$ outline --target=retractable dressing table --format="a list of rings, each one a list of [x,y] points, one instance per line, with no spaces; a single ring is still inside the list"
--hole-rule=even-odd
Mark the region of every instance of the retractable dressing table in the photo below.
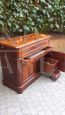
[[[0,47],[1,57],[1,61],[3,77],[3,84],[14,90],[18,93],[22,93],[24,89],[28,86],[40,76],[40,64],[43,64],[41,63],[40,62],[41,57],[44,63],[44,59],[46,62],[46,59],[51,58],[56,59],[54,60],[59,60],[59,63],[57,65],[57,69],[60,70],[65,71],[65,64],[64,66],[65,60],[65,54],[63,53],[54,51],[52,47],[51,48],[49,43],[50,39],[50,36],[43,34],[31,34],[23,36],[22,36],[8,39],[0,40]],[[62,56],[62,60],[61,58]],[[44,73],[44,70],[43,71]]]

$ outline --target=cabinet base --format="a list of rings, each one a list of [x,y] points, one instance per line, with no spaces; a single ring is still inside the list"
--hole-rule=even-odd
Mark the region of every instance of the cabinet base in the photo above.
[[[14,85],[9,79],[4,80],[3,78],[3,85],[4,85],[14,90],[19,94],[21,94],[25,88],[27,88],[32,82],[33,84],[33,80],[34,82],[38,77],[39,79],[40,73],[33,75],[33,77],[32,77],[27,81],[20,86],[18,86]]]

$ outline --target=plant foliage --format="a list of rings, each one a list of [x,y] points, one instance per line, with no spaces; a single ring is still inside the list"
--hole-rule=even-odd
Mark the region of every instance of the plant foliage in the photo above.
[[[65,0],[0,0],[0,33],[7,34],[5,33],[12,35],[18,35],[39,32],[39,33],[46,32],[65,32]]]

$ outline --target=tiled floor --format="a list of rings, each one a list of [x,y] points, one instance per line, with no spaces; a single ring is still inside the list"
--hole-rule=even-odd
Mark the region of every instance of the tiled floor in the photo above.
[[[1,68],[0,71],[0,115],[65,115],[65,74],[61,72],[61,75],[59,79],[55,82],[50,79],[43,76],[42,76],[38,79],[31,85],[21,94],[18,94],[14,91],[2,85],[2,79]]]

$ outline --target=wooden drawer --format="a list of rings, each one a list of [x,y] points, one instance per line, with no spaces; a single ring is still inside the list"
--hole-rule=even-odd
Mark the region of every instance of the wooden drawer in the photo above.
[[[58,67],[59,70],[65,72],[65,53],[53,51],[49,53],[45,56],[48,57],[53,58],[57,60],[59,60]]]
[[[31,61],[39,59],[46,55],[48,53],[52,51],[54,49],[51,47],[47,47],[43,49],[25,58],[27,58],[31,60]]]
[[[29,55],[33,54],[33,53],[38,51],[44,48],[49,46],[49,42],[48,44],[49,40],[43,40],[45,41],[41,41],[34,43],[33,43],[29,45],[19,49],[19,58],[23,58],[28,56]]]
[[[43,69],[44,67],[44,72],[51,74],[53,73],[55,69],[57,69],[58,60],[56,60],[52,58],[45,58],[44,61],[43,67],[44,65]],[[42,63],[41,62],[41,64],[42,64]]]

